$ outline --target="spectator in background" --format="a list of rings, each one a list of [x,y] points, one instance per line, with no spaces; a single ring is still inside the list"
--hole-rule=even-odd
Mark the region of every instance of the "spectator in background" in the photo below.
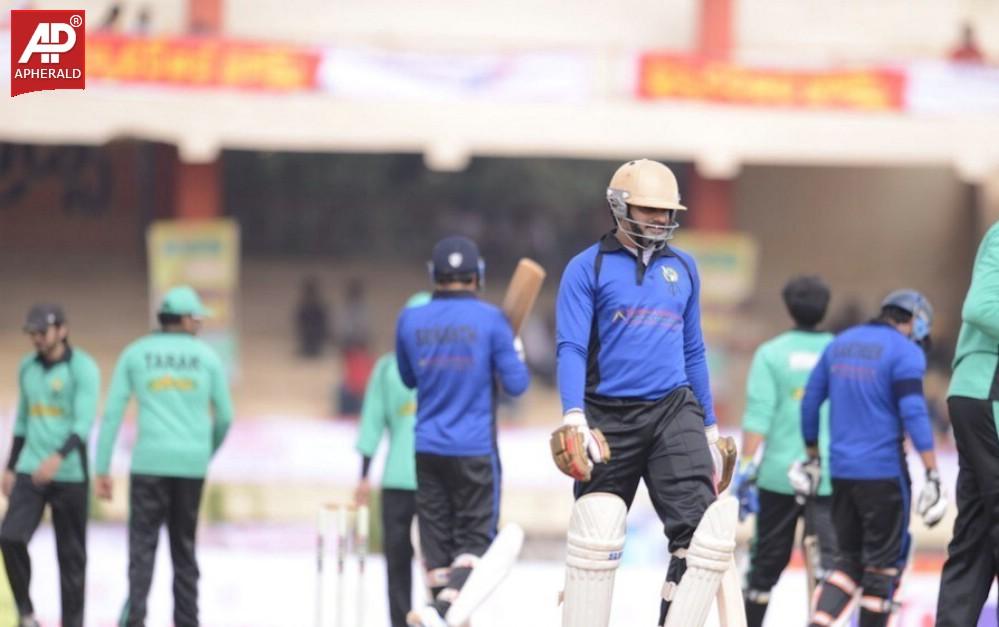
[[[864,317],[863,308],[858,300],[854,297],[850,297],[846,303],[842,306],[834,317],[828,321],[827,325],[830,332],[837,334],[862,322]]]
[[[152,8],[148,5],[143,5],[140,9],[136,19],[135,33],[139,35],[146,35],[150,34],[151,23],[152,19]]]
[[[984,63],[985,59],[978,42],[974,27],[970,22],[966,22],[962,25],[960,42],[949,52],[948,57],[952,62],[969,63]]]
[[[330,341],[329,318],[327,306],[320,294],[318,279],[311,276],[303,280],[301,288],[301,296],[295,312],[295,332],[298,345],[298,354],[304,358],[313,359],[320,357],[326,344]]]
[[[107,14],[99,26],[99,31],[104,32],[113,32],[117,30],[120,23],[121,15],[121,5],[117,2],[113,2],[110,7]]]
[[[550,306],[542,318],[541,311],[528,317],[523,326],[522,334],[527,364],[533,375],[547,386],[551,387],[555,385],[556,360],[555,359],[556,349],[554,337],[554,310]]]
[[[346,287],[344,308],[340,317],[342,324],[339,336],[341,350],[343,378],[338,392],[338,411],[339,415],[356,416],[360,410],[368,380],[375,364],[375,358],[370,349],[370,312],[366,299],[364,282],[355,276],[349,280]]]
[[[348,280],[345,292],[345,297],[343,311],[341,318],[342,322],[340,337],[340,341],[344,349],[362,347],[367,348],[370,341],[370,312],[367,304],[365,286],[361,278],[353,277]]]

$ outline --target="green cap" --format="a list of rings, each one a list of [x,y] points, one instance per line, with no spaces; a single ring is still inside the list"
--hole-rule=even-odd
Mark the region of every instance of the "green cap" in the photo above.
[[[211,311],[204,307],[196,291],[192,288],[188,286],[179,286],[171,289],[165,294],[158,313],[183,316],[187,315],[197,318],[207,317],[211,315]]]

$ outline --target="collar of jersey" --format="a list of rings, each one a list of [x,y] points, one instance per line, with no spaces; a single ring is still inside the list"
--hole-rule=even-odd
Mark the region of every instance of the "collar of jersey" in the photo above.
[[[35,360],[43,366],[47,370],[52,368],[61,363],[67,363],[72,359],[73,351],[67,340],[65,344],[65,350],[61,358],[53,362],[47,362],[41,353],[36,354]]]
[[[476,294],[472,291],[466,290],[459,290],[455,291],[449,290],[434,290],[432,297],[434,299],[451,299],[476,298]]]

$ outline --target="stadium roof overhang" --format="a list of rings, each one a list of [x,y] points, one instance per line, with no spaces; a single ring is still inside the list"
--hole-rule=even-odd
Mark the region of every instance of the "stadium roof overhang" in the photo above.
[[[725,178],[737,175],[742,164],[879,165],[936,165],[954,167],[963,180],[977,181],[999,170],[999,119],[992,114],[926,115],[738,107],[714,104],[647,102],[625,100],[576,104],[518,104],[487,102],[381,103],[346,101],[324,94],[273,95],[228,91],[101,87],[79,91],[41,92],[0,100],[0,140],[44,144],[99,144],[125,137],[176,143],[184,160],[209,161],[223,149],[341,152],[424,152],[429,166],[444,169],[461,169],[470,156],[553,156],[583,158],[627,158],[639,155],[694,161],[707,176]]]

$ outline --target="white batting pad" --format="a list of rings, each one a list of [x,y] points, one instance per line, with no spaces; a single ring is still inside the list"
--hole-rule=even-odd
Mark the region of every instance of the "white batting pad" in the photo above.
[[[446,614],[446,621],[449,626],[459,627],[467,623],[472,614],[503,580],[512,568],[520,552],[524,539],[524,532],[518,525],[511,523],[504,526],[486,552],[478,561],[458,595]]]
[[[741,588],[741,577],[734,558],[723,575],[717,595],[719,622],[722,627],[747,627],[747,622],[744,599]]]
[[[627,508],[622,498],[608,493],[592,493],[583,496],[575,502],[569,526],[562,627],[607,627],[609,621],[615,576],[625,541]]]
[[[738,501],[733,497],[721,497],[706,510],[695,532],[686,554],[687,568],[677,588],[666,619],[665,627],[703,627],[723,577],[734,561],[735,533],[738,516]]]

